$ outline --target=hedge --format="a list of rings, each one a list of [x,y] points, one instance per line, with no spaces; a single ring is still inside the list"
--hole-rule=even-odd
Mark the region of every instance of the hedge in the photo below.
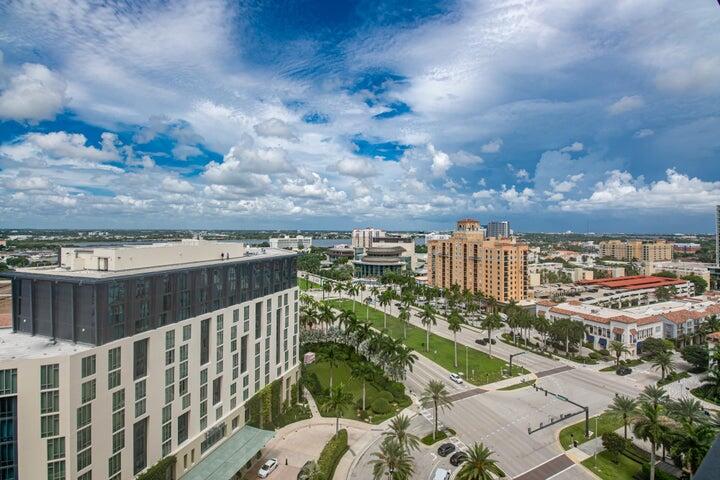
[[[174,476],[174,469],[176,462],[176,458],[173,454],[160,460],[147,470],[136,477],[136,480],[171,480]]]
[[[678,480],[674,476],[669,474],[666,472],[659,469],[656,464],[655,473],[655,480]],[[643,463],[641,469],[642,480],[650,480],[650,463]]]
[[[317,464],[323,475],[326,480],[332,480],[338,463],[348,449],[348,435],[346,429],[340,429],[338,433],[331,438],[325,446],[320,454]]]
[[[377,414],[385,414],[390,412],[391,408],[389,403],[386,399],[382,398],[377,398],[372,402],[371,407],[372,411]]]

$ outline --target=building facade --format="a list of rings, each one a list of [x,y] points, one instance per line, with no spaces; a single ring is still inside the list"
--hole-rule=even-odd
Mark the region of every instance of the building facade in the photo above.
[[[13,423],[12,434],[3,438],[0,479],[130,479],[170,454],[176,457],[174,478],[218,478],[204,473],[209,463],[222,465],[234,474],[272,437],[272,433],[245,425],[252,413],[246,407],[248,400],[271,383],[281,390],[282,399],[287,399],[298,376],[298,297],[295,255],[286,251],[250,249],[238,244],[192,240],[178,243],[95,249],[62,249],[60,267],[17,270],[9,274],[13,287],[12,329],[0,330],[0,417]],[[243,454],[221,459],[226,449],[217,448],[228,442],[244,445]]]
[[[428,243],[428,256],[427,260],[428,284],[440,288],[447,288],[457,283],[461,288],[491,296],[501,302],[518,301],[528,297],[528,265],[527,260],[528,246],[513,239],[486,238],[477,220],[465,219],[457,222],[457,229],[448,240],[433,240]]]
[[[370,248],[373,244],[373,240],[380,237],[384,237],[386,234],[384,230],[368,227],[367,228],[353,229],[352,234],[352,241],[351,245],[355,248]]]
[[[312,237],[307,237],[300,235],[294,237],[286,236],[275,238],[269,238],[269,244],[271,248],[291,250],[309,250],[312,246]]]
[[[659,240],[652,242],[646,242],[638,240],[629,241],[612,240],[599,243],[599,252],[601,257],[612,258],[618,260],[629,261],[633,260],[651,262],[672,260],[673,248],[673,244],[663,240]]]
[[[511,235],[509,222],[505,221],[492,221],[487,224],[486,236],[490,238],[507,238]]]
[[[361,278],[379,278],[388,272],[398,272],[406,269],[407,263],[402,257],[404,250],[401,246],[376,246],[365,249],[365,254],[358,259],[354,260],[355,276]]]

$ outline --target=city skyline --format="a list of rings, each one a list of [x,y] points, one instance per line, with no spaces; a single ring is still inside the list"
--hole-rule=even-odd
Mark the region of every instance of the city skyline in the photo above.
[[[471,217],[481,221],[508,220],[517,232],[714,233],[714,205],[720,203],[720,141],[715,133],[720,125],[720,56],[713,47],[720,39],[715,1],[684,5],[668,0],[651,2],[562,2],[531,4],[504,2],[421,2],[410,8],[396,2],[285,2],[283,8],[209,0],[202,2],[151,2],[123,7],[76,2],[34,5],[21,1],[0,6],[0,207],[1,228],[349,229],[364,224],[394,230],[450,230],[454,218]]]

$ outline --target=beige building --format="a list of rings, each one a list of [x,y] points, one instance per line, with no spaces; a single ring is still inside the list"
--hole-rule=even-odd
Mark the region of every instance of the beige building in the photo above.
[[[711,264],[696,262],[667,261],[665,262],[646,262],[644,265],[644,273],[647,275],[652,275],[662,271],[674,273],[680,278],[690,275],[696,275],[704,279],[710,285],[710,270]]]
[[[428,284],[440,288],[447,288],[457,283],[461,288],[491,296],[501,302],[518,301],[527,298],[527,261],[528,245],[519,242],[514,238],[486,238],[480,225],[476,220],[466,219],[457,222],[457,229],[448,240],[433,240],[429,242],[427,263],[428,277]]]
[[[673,249],[673,244],[662,240],[657,240],[653,242],[648,242],[637,240],[628,241],[614,240],[600,242],[599,246],[600,250],[600,256],[620,260],[633,261],[631,260],[646,261],[664,261],[672,259]]]

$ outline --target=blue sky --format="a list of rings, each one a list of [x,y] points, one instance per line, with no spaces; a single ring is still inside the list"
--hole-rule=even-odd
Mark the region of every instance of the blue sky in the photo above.
[[[720,200],[720,9],[714,1],[678,2],[674,0],[555,0],[541,1],[501,0],[440,2],[346,1],[229,2],[216,0],[132,3],[67,1],[33,3],[20,0],[0,4],[0,227],[156,228],[349,228],[367,224],[393,229],[447,229],[456,218],[507,219],[520,231],[673,232],[711,232],[714,206]]]

